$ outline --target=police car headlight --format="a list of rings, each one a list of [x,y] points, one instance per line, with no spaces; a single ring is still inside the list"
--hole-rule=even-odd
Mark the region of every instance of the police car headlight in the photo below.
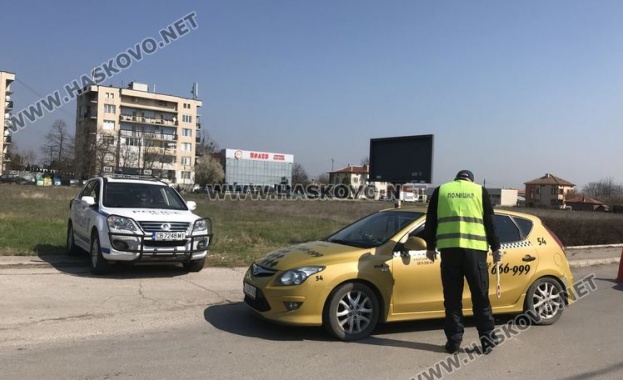
[[[199,219],[194,222],[193,227],[192,233],[204,233],[208,232],[211,227],[211,223],[210,219],[206,218],[204,219]]]
[[[310,267],[305,267],[288,270],[279,275],[276,280],[276,283],[280,285],[290,286],[291,285],[298,285],[304,282],[308,277],[324,270],[326,268],[323,266],[312,266]]]
[[[138,229],[132,219],[127,218],[115,215],[112,215],[107,218],[108,228],[112,231],[127,231],[136,232]]]

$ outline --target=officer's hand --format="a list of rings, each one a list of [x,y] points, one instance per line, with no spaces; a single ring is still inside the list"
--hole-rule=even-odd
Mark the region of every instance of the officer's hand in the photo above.
[[[426,256],[430,261],[434,262],[436,260],[437,252],[434,250],[427,250],[426,252]]]
[[[493,261],[494,263],[498,263],[502,261],[503,254],[501,250],[497,249],[499,250],[494,251],[492,255],[493,255]]]

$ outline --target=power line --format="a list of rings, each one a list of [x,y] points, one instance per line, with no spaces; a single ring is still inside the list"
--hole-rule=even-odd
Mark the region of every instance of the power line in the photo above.
[[[39,93],[30,86],[18,78],[16,77],[15,81],[19,83],[23,86],[28,90],[34,94],[40,99],[36,99],[38,100],[43,99],[46,97]],[[73,118],[75,118],[75,113],[70,113],[67,109],[66,111],[65,107],[67,104],[63,104],[62,106],[56,109],[56,110],[60,110],[64,112]],[[25,106],[24,109],[26,108]]]

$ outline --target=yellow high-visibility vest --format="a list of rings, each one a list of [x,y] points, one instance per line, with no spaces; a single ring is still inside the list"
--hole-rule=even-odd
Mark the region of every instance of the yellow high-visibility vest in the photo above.
[[[469,181],[456,180],[440,186],[438,197],[438,223],[436,235],[438,249],[451,248],[464,248],[487,251],[488,245],[483,220],[482,187]]]

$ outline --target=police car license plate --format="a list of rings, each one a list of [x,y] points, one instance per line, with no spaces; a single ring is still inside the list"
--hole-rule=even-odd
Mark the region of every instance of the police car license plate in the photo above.
[[[244,293],[250,297],[250,298],[255,299],[256,297],[257,292],[257,288],[256,287],[245,282],[244,285]]]
[[[186,232],[153,232],[152,235],[152,239],[154,240],[163,241],[184,240],[185,240],[186,236]]]

